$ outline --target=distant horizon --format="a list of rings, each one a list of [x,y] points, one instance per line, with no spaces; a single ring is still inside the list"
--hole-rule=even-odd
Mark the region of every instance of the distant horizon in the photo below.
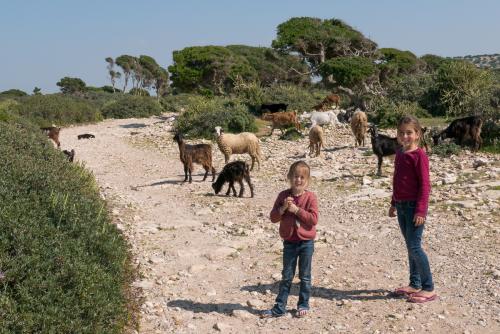
[[[295,0],[268,2],[257,0],[251,2],[222,0],[209,3],[199,0],[190,0],[171,4],[158,0],[148,0],[139,5],[129,0],[100,2],[93,0],[82,3],[69,3],[63,0],[43,1],[28,0],[21,3],[11,2],[4,4],[0,17],[0,38],[4,52],[0,56],[0,67],[2,75],[0,90],[19,89],[31,95],[35,86],[41,88],[43,94],[55,93],[60,91],[56,84],[62,77],[74,77],[82,79],[88,86],[100,87],[110,84],[106,68],[105,58],[128,54],[133,56],[146,55],[151,56],[165,69],[172,64],[172,52],[191,46],[218,45],[223,46],[236,44],[259,47],[270,47],[272,40],[276,38],[276,27],[292,17],[308,16],[323,19],[337,18],[345,22],[375,42],[379,48],[393,48],[410,51],[419,57],[425,54],[432,54],[443,57],[458,57],[500,54],[500,44],[495,34],[500,30],[500,21],[496,18],[500,10],[500,2],[492,0],[443,0],[436,2],[429,0],[422,0],[417,3],[404,3],[394,0],[382,0],[375,3],[369,1],[355,0],[345,3],[339,1],[311,0],[305,7],[303,2]]]

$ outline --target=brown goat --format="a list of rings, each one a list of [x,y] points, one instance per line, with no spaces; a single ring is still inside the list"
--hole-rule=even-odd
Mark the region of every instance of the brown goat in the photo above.
[[[214,181],[216,172],[212,165],[212,148],[210,144],[199,144],[191,145],[184,142],[182,134],[178,133],[174,136],[174,140],[178,143],[180,154],[180,159],[184,166],[184,170],[185,176],[184,183],[189,179],[190,184],[192,180],[193,163],[201,164],[205,170],[205,174],[203,180],[205,181],[210,170],[212,173],[212,182]]]
[[[324,144],[323,133],[321,126],[317,125],[314,126],[310,128],[309,135],[310,144],[309,146],[310,152],[310,156],[319,156],[320,154],[321,149]]]
[[[49,138],[53,140],[53,141],[57,146],[57,148],[61,148],[60,147],[59,135],[61,128],[55,127],[56,126],[53,126],[49,127],[42,127],[41,129]]]
[[[357,110],[353,115],[351,119],[351,128],[353,133],[355,137],[355,146],[365,146],[365,136],[367,131],[368,125],[368,120],[366,115],[363,111]]]
[[[270,134],[271,136],[275,128],[276,129],[279,128],[283,134],[283,129],[293,126],[298,130],[302,129],[297,118],[297,114],[294,110],[290,112],[268,113],[264,114],[262,118],[265,120],[272,122],[272,128]]]

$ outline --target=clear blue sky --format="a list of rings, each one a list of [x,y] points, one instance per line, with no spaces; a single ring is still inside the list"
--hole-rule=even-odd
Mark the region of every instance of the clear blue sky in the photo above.
[[[177,1],[159,0],[130,1],[126,0],[0,0],[0,91],[15,88],[31,93],[35,86],[41,87],[44,94],[60,91],[55,83],[65,76],[82,78],[89,86],[101,86],[109,84],[104,58],[110,56],[114,58],[123,54],[153,56],[162,67],[168,67],[172,61],[172,51],[195,45],[217,45],[240,44],[255,46],[269,46],[276,35],[276,26],[292,17],[308,16],[322,18],[340,18],[383,47],[393,47],[414,52],[418,56],[429,53],[445,56],[500,53],[500,0],[494,0],[316,0],[182,0]]]

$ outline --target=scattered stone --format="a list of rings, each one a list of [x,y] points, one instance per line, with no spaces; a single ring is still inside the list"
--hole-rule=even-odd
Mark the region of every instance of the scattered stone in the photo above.
[[[245,320],[250,319],[254,317],[251,313],[245,310],[233,310],[231,315],[239,319]]]
[[[217,330],[218,331],[222,332],[226,332],[230,330],[231,328],[228,324],[220,322],[216,322],[218,323],[214,324],[213,328]]]

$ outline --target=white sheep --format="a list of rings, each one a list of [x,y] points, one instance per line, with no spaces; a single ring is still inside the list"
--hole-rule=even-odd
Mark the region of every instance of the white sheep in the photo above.
[[[324,147],[323,130],[320,125],[315,125],[313,126],[312,126],[309,132],[309,138],[310,142],[309,146],[310,152],[310,156],[313,156],[314,152],[316,157],[320,155],[320,152],[323,145]]]
[[[368,125],[368,121],[367,116],[363,111],[359,110],[357,110],[353,115],[351,119],[351,128],[355,138],[355,146],[365,146],[365,136],[367,131]]]
[[[237,134],[224,133],[220,126],[215,126],[216,136],[216,140],[219,147],[225,158],[225,163],[227,164],[231,155],[234,154],[241,154],[248,153],[252,159],[251,170],[253,170],[255,161],[257,161],[259,171],[260,169],[260,163],[262,155],[261,152],[258,138],[253,133],[245,132]]]

